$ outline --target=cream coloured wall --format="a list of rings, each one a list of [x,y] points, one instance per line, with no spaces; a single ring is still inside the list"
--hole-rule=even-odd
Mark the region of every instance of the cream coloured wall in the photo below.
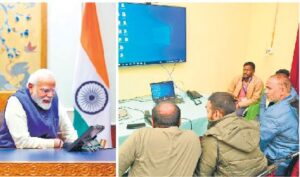
[[[275,29],[272,55],[266,55],[265,51],[271,44],[276,9],[277,3],[170,3],[169,5],[174,5],[186,7],[187,13],[187,63],[176,64],[172,77],[169,77],[168,72],[172,72],[173,64],[155,65],[119,68],[119,99],[131,98],[144,95],[150,95],[149,83],[162,81],[170,79],[174,80],[176,85],[183,90],[197,90],[202,93],[210,93],[214,91],[226,91],[228,85],[233,76],[242,73],[242,66],[245,61],[255,61],[257,68],[255,73],[265,81],[272,74],[278,69],[283,68],[290,69],[292,60],[298,23],[299,21],[298,16],[299,8],[297,3],[278,3],[278,14]]]
[[[295,3],[261,3],[252,5],[250,25],[250,32],[247,53],[245,58],[252,58],[257,66],[257,75],[263,79],[264,83],[270,75],[274,74],[278,69],[285,68],[290,70],[292,62],[296,38],[299,21],[299,4]],[[277,20],[276,20],[274,37],[273,48],[272,47],[273,54],[269,55],[266,54],[266,50],[271,47],[272,35],[274,28],[275,19],[276,11],[277,7]]]
[[[251,16],[251,4],[207,3],[179,3],[175,5],[186,7],[187,11],[187,63],[176,64],[172,77],[175,83],[180,89],[186,90],[190,89],[197,90],[202,93],[209,93],[213,91],[218,91],[225,90],[231,78],[241,71],[240,60],[245,58],[247,49]],[[119,68],[119,98],[122,99],[145,95],[150,95],[149,83],[168,80],[169,76],[166,70],[172,71],[172,64],[164,64],[165,69],[159,65],[154,65]]]

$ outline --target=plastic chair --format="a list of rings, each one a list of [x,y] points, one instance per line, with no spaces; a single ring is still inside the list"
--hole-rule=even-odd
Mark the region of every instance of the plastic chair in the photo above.
[[[259,101],[258,103],[250,105],[247,109],[246,115],[244,117],[246,118],[244,119],[249,121],[251,120],[255,120],[259,113],[260,106]]]

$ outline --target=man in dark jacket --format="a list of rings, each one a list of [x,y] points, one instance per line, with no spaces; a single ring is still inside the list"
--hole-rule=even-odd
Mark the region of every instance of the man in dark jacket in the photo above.
[[[206,107],[209,121],[209,128],[205,134],[202,141],[202,154],[198,166],[195,173],[199,176],[255,176],[266,168],[267,164],[267,161],[259,147],[259,140],[260,140],[258,123],[253,121],[247,121],[236,116],[235,109],[235,100],[231,94],[224,92],[215,92],[208,98],[208,102]]]

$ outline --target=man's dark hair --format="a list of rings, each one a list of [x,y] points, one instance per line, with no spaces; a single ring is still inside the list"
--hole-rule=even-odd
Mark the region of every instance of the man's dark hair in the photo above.
[[[152,110],[152,116],[154,124],[157,127],[166,128],[172,126],[179,126],[180,122],[181,112],[178,106],[177,105],[170,102],[164,101],[165,102],[161,102],[155,106]],[[165,109],[170,109],[168,110],[163,110]]]
[[[216,92],[212,94],[208,99],[210,102],[212,106],[212,109],[217,109],[223,112],[224,116],[231,113],[235,111],[236,108],[234,96],[229,93],[225,92]]]
[[[286,69],[278,69],[280,70],[276,71],[276,74],[283,74],[287,76],[288,78],[290,76],[290,72]]]
[[[247,65],[252,67],[252,68],[255,72],[255,64],[252,62],[246,62],[246,64],[245,62],[243,66],[247,66]]]

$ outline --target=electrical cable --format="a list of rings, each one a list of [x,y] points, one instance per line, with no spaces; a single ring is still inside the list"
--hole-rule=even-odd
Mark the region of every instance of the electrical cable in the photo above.
[[[172,67],[172,70],[170,71],[163,65],[165,64],[160,64],[160,65],[166,72],[168,76],[167,80],[169,80],[174,81],[175,88],[179,89],[180,91],[185,92],[183,89],[178,86],[177,81],[175,81],[173,77],[172,74],[174,73],[175,69],[175,67],[177,63],[174,63]]]

